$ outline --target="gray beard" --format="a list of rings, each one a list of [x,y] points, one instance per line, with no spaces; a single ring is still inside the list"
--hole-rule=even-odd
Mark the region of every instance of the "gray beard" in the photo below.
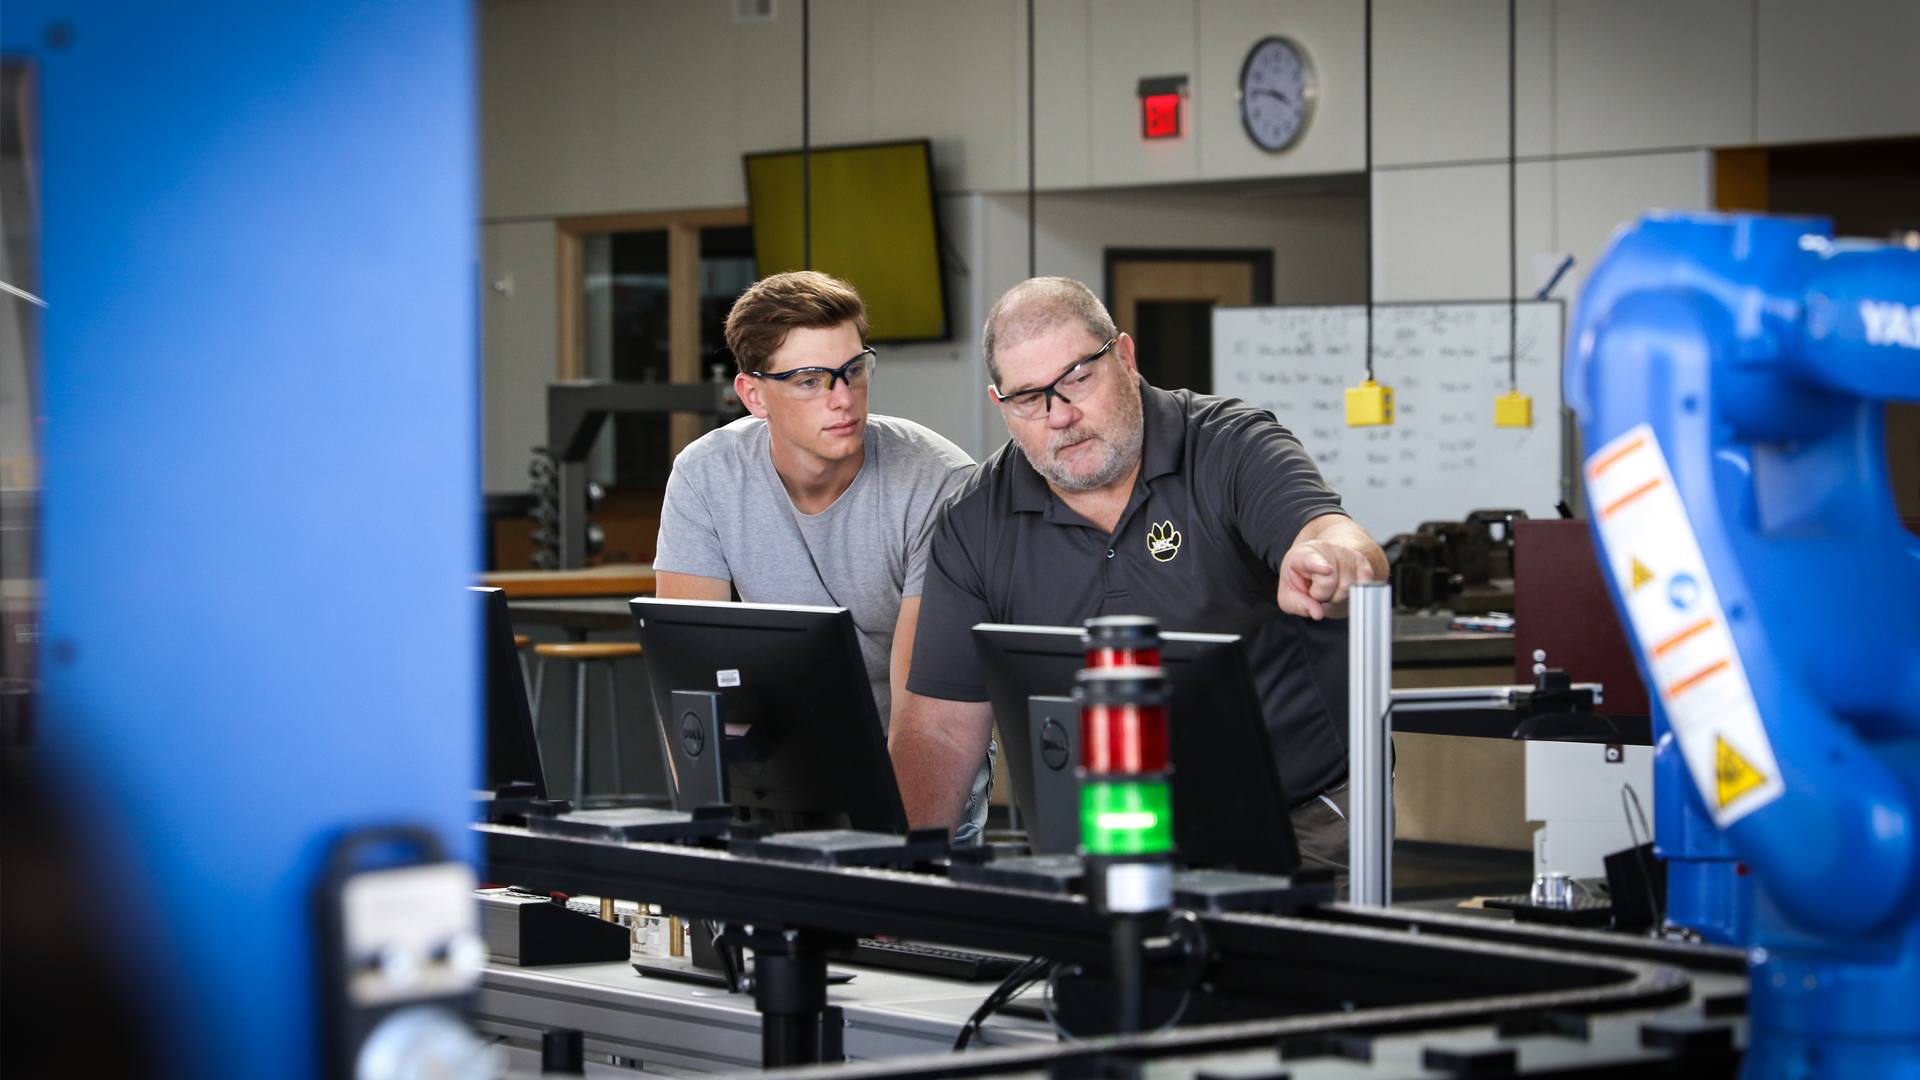
[[[1049,438],[1044,462],[1029,455],[1030,464],[1051,484],[1062,491],[1081,493],[1101,489],[1126,476],[1139,461],[1144,437],[1142,400],[1137,390],[1120,405],[1113,418],[1115,437],[1083,427],[1076,427],[1052,434]],[[1086,438],[1090,435],[1100,439],[1106,450],[1106,456],[1097,469],[1084,476],[1075,476],[1053,457],[1062,447]]]

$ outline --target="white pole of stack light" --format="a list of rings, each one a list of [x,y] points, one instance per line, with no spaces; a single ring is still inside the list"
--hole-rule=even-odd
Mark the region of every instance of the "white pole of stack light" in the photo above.
[[[1353,584],[1349,596],[1349,866],[1351,903],[1364,906],[1386,906],[1391,901],[1392,808],[1391,779],[1391,673],[1392,602],[1390,583]]]

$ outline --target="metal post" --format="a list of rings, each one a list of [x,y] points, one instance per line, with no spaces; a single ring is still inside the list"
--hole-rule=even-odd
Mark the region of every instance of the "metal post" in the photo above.
[[[583,660],[575,665],[575,714],[573,758],[574,786],[573,794],[577,809],[584,803],[587,779],[586,766],[586,713],[588,684],[587,679],[587,662]]]
[[[556,527],[559,537],[560,569],[579,569],[587,566],[586,489],[588,477],[588,461],[560,459],[556,465],[556,480],[559,522]]]
[[[621,755],[619,733],[619,715],[617,700],[615,661],[610,658],[605,661],[608,690],[608,710],[614,786],[615,795],[626,794],[621,769]]]
[[[1113,972],[1116,1000],[1116,1034],[1136,1034],[1142,1027],[1144,988],[1141,917],[1136,915],[1115,914],[1112,921],[1111,934],[1114,968]]]
[[[1391,658],[1392,612],[1391,586],[1387,583],[1353,584],[1349,598],[1349,840],[1350,899],[1355,905],[1386,906],[1391,900],[1392,803],[1391,782]]]

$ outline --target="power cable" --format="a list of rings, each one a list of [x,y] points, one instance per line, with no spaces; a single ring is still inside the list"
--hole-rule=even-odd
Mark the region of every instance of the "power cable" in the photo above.
[[[1036,79],[1035,10],[1034,0],[1026,0],[1027,31],[1027,95],[1028,115],[1027,208],[1028,242],[1028,278],[1037,277],[1037,205],[1036,118],[1037,114]]]
[[[1517,301],[1518,296],[1517,185],[1517,31],[1516,0],[1508,0],[1509,153],[1508,158],[1509,206],[1509,370],[1510,391],[1517,393]]]
[[[1367,0],[1364,7],[1364,60],[1363,64],[1364,164],[1367,199],[1366,256],[1366,378],[1369,383],[1374,382],[1374,325],[1375,309],[1374,282],[1374,204],[1372,84],[1373,10],[1372,0]]]
[[[803,179],[803,269],[811,270],[811,177],[810,124],[810,0],[802,0],[802,155]]]
[[[1044,957],[1031,957],[1015,968],[983,1002],[963,1025],[953,1048],[956,1053],[964,1051],[988,1018],[1046,974],[1053,962]]]

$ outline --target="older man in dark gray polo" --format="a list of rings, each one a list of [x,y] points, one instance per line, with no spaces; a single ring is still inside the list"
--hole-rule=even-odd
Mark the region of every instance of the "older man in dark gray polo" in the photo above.
[[[1150,614],[1170,629],[1245,635],[1305,865],[1346,868],[1345,630],[1320,621],[1343,616],[1349,585],[1385,578],[1387,561],[1370,536],[1347,516],[1297,439],[1269,414],[1235,400],[1153,388],[1138,377],[1132,339],[1116,330],[1104,306],[1080,283],[1061,278],[1036,278],[1009,290],[987,318],[984,344],[995,400],[1013,437],[954,498],[933,538],[908,686],[912,705],[895,716],[889,742],[903,798],[913,825],[955,827],[988,745],[993,719],[969,630],[978,622],[1072,625],[1102,614]]]

